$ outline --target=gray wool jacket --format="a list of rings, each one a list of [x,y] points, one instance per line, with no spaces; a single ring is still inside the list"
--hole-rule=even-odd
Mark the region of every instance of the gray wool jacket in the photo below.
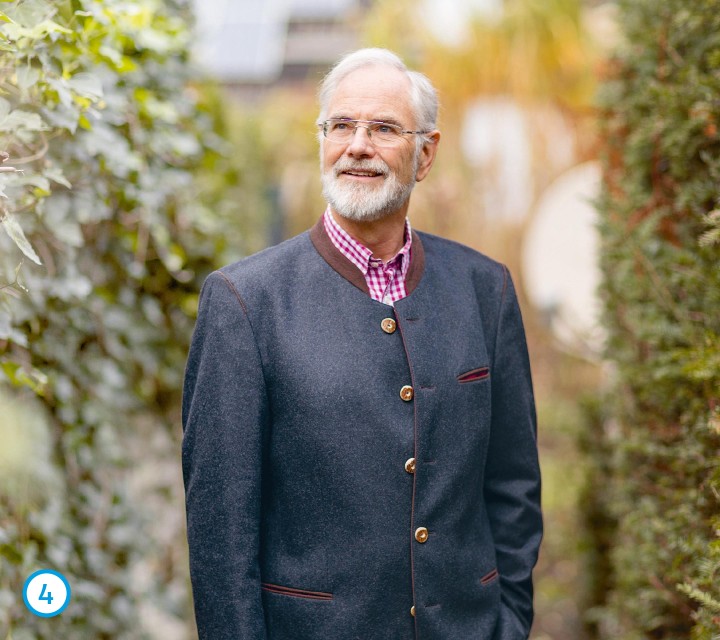
[[[204,284],[186,371],[183,405],[183,461],[191,576],[199,637],[204,640],[523,640],[528,637],[533,616],[531,576],[542,534],[534,400],[524,332],[512,281],[505,267],[464,246],[428,234],[413,232],[412,260],[406,281],[408,296],[391,307],[370,299],[362,273],[332,245],[320,221],[312,230],[211,274]]]

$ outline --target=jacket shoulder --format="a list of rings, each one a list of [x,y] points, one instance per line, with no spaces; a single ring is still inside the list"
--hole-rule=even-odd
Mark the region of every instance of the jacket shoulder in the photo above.
[[[279,278],[286,279],[290,269],[299,263],[307,261],[309,253],[313,251],[308,232],[306,231],[277,245],[270,247],[218,269],[232,284],[251,283],[257,284],[275,280]]]
[[[448,272],[448,277],[457,279],[459,274],[466,274],[480,285],[502,290],[506,286],[509,273],[505,265],[472,248],[455,241],[424,232],[417,232],[421,239],[426,256],[426,263],[432,267],[443,270]]]
[[[309,275],[317,267],[315,258],[317,254],[306,231],[281,243],[222,267],[208,276],[208,281],[222,278],[243,302],[243,306],[247,309],[266,305],[270,300],[287,295],[290,290],[297,285],[297,274]]]

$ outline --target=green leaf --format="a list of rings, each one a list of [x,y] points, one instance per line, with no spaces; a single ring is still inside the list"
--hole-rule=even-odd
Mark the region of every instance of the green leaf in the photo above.
[[[0,121],[4,119],[11,111],[11,105],[8,101],[3,98],[0,98]]]
[[[8,185],[15,186],[30,186],[35,187],[45,192],[50,192],[50,184],[48,179],[46,176],[37,174],[12,174],[6,178]]]
[[[5,131],[14,132],[20,129],[24,129],[28,131],[43,131],[49,129],[43,121],[39,114],[16,109],[0,120],[0,131]]]
[[[25,255],[34,262],[39,265],[43,264],[26,237],[22,228],[14,216],[10,213],[6,212],[0,221],[8,235]]]
[[[25,0],[21,2],[12,2],[12,6],[8,8],[7,14],[16,22],[24,27],[31,27],[39,23],[48,17],[55,14],[55,10],[52,4],[45,0]]]
[[[23,66],[17,69],[16,74],[18,86],[23,90],[26,90],[35,85],[40,78],[40,71],[28,65],[27,66]]]
[[[103,96],[103,90],[102,85],[98,77],[90,73],[78,73],[71,78],[67,83],[72,90],[81,95],[93,98],[99,98]]]
[[[11,545],[5,544],[0,545],[0,557],[3,557],[11,563],[17,565],[21,564],[23,556],[20,552]],[[0,0],[1,1],[7,1],[5,0]]]
[[[48,85],[57,92],[58,97],[62,106],[69,109],[76,109],[73,100],[72,94],[69,89],[67,81],[61,78],[49,78],[47,81]]]
[[[59,103],[53,111],[42,109],[44,119],[53,127],[63,128],[67,129],[70,133],[74,134],[77,129],[80,114],[78,110],[74,108],[69,108]]]
[[[6,378],[12,385],[20,387],[26,385],[41,396],[48,381],[47,377],[43,372],[33,368],[28,372],[24,367],[14,362],[3,362],[0,366]]]
[[[46,20],[31,28],[27,28],[15,23],[8,23],[2,27],[5,34],[12,40],[18,40],[22,38],[28,38],[32,40],[40,40],[52,33],[71,34],[72,31],[50,20]]]
[[[62,171],[59,167],[51,167],[53,168],[46,169],[44,173],[45,177],[49,179],[70,189],[73,188],[71,184],[64,175]]]

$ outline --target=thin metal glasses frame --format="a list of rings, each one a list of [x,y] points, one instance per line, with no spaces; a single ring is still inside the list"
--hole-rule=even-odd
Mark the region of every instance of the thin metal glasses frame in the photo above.
[[[354,137],[356,131],[359,127],[366,128],[371,141],[376,142],[373,136],[372,125],[376,125],[389,127],[395,135],[399,137],[405,134],[426,134],[430,131],[420,130],[415,131],[411,130],[404,130],[398,125],[381,121],[361,120],[341,118],[330,118],[316,124],[322,130],[324,137],[328,139],[332,142],[332,138],[328,138],[328,128],[331,123],[338,123],[347,124],[352,126],[352,135],[348,136],[348,141]],[[384,140],[380,138],[382,142],[392,143],[392,140]]]

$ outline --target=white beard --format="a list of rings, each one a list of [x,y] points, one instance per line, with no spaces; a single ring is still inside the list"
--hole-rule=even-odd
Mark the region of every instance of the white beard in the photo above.
[[[334,165],[326,170],[323,168],[321,176],[324,197],[334,211],[345,218],[357,221],[376,221],[401,208],[409,198],[415,183],[414,178],[403,184],[383,160],[368,160],[354,161],[341,157]],[[353,169],[371,171],[385,175],[382,186],[367,185],[357,182],[344,182],[338,177],[341,172]],[[414,166],[413,177],[417,168]]]

